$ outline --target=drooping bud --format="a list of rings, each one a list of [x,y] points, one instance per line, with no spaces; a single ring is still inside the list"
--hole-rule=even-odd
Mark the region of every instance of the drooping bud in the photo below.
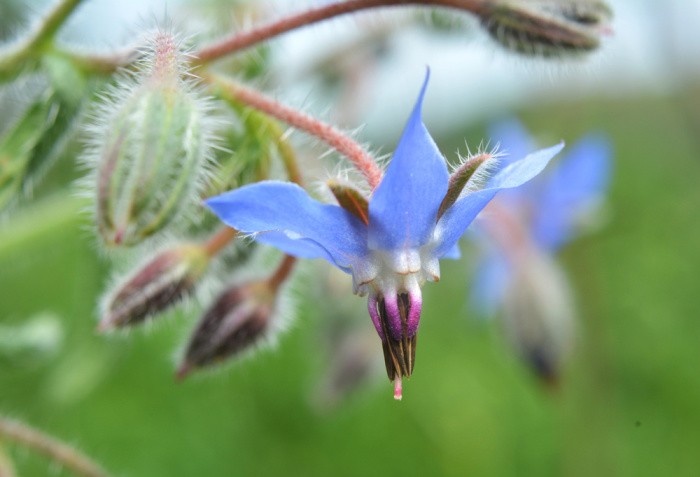
[[[534,251],[522,257],[522,263],[518,264],[505,295],[503,321],[505,334],[517,354],[534,373],[547,384],[556,384],[561,372],[563,364],[572,347],[574,322],[574,312],[567,283],[562,273],[553,261],[543,254]]]
[[[369,313],[381,339],[386,369],[388,377],[395,385],[394,396],[399,401],[402,397],[402,377],[410,377],[414,368],[415,356],[417,341],[417,328],[422,306],[422,301],[419,293],[402,292],[397,294],[386,295],[382,297],[370,296],[368,303]]]
[[[203,245],[187,244],[172,248],[160,253],[145,265],[141,267],[129,278],[116,287],[115,292],[108,296],[103,306],[101,320],[97,329],[104,331],[141,323],[150,317],[175,305],[194,290],[195,286],[206,270],[211,256]]]
[[[507,49],[524,54],[548,57],[589,52],[598,48],[601,36],[609,31],[608,24],[612,16],[612,10],[601,0],[532,0],[524,1],[502,0],[495,3],[482,17],[482,23],[493,38]]]
[[[272,330],[273,315],[277,296],[276,289],[270,286],[269,282],[257,282],[231,288],[222,293],[214,303],[205,313],[192,334],[182,363],[177,373],[177,378],[182,379],[194,369],[206,367],[223,361],[251,349],[265,339]]]
[[[184,53],[175,37],[167,32],[158,32],[145,50],[135,73],[121,76],[102,108],[97,127],[92,130],[96,191],[96,218],[98,231],[106,245],[134,245],[155,234],[181,216],[188,206],[196,203],[202,176],[210,154],[214,122],[211,118],[210,105],[202,96],[188,71]]]

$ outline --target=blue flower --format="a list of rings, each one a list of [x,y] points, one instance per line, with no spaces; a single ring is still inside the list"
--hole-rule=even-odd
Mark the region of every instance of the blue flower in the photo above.
[[[573,145],[553,169],[520,188],[508,190],[498,196],[501,213],[486,214],[484,222],[503,222],[504,215],[510,215],[509,221],[516,219],[527,239],[518,243],[534,246],[533,252],[552,255],[579,233],[581,223],[601,202],[609,186],[611,166],[611,147],[606,137],[599,133],[590,133]],[[505,291],[514,272],[512,261],[507,258],[513,251],[504,250],[503,244],[488,238],[488,232],[481,230],[475,234],[485,253],[477,267],[472,294],[472,304],[483,314],[492,315],[503,301]],[[497,124],[490,128],[490,138],[498,142],[509,155],[502,160],[506,163],[525,154],[534,147],[533,140],[520,122],[516,120],[509,120]],[[491,228],[504,225],[491,223]],[[485,223],[481,229],[489,228],[489,224]]]
[[[256,239],[297,257],[322,258],[352,276],[354,293],[368,297],[369,313],[383,344],[389,377],[395,384],[395,397],[400,398],[401,376],[411,376],[415,350],[415,338],[422,307],[421,287],[425,282],[439,280],[439,258],[458,256],[457,242],[477,215],[500,190],[519,186],[537,175],[562,148],[561,144],[536,152],[497,170],[487,186],[479,190],[465,190],[451,206],[441,208],[449,187],[450,176],[444,159],[422,121],[421,108],[429,77],[428,71],[415,106],[381,182],[368,199],[366,215],[353,213],[339,206],[324,204],[312,198],[298,185],[276,181],[265,181],[245,186],[207,200],[205,204],[228,225],[245,233],[254,234]]]
[[[477,266],[471,293],[473,307],[483,315],[490,316],[501,310],[502,328],[517,355],[546,383],[555,383],[560,373],[563,363],[571,348],[575,326],[575,314],[568,282],[563,272],[554,259],[554,253],[576,236],[582,217],[593,212],[607,189],[610,172],[610,145],[602,135],[590,134],[575,144],[553,169],[520,188],[506,191],[489,205],[474,235],[484,252]],[[517,156],[532,147],[531,139],[518,121],[508,121],[493,127],[491,137]]]

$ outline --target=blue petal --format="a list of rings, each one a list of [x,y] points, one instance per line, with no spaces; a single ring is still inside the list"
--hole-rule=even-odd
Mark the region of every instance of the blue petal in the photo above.
[[[240,188],[206,200],[206,204],[224,223],[245,233],[255,233],[258,240],[273,245],[292,255],[308,258],[323,258],[345,271],[367,254],[366,239],[366,227],[362,222],[340,207],[323,204],[311,198],[304,189],[294,184],[275,181],[264,181]]]
[[[509,119],[496,123],[489,128],[489,137],[499,145],[499,149],[505,153],[501,161],[502,164],[508,164],[526,156],[528,153],[534,149],[534,144],[528,132],[520,121],[516,119]]]
[[[430,238],[435,227],[437,212],[447,190],[448,172],[444,159],[421,119],[421,108],[429,77],[428,70],[419,96],[383,180],[374,192],[369,204],[369,248],[389,250],[403,248],[416,248],[426,243]]]
[[[556,154],[560,152],[565,144],[561,143],[555,146],[532,153],[520,161],[514,162],[501,169],[490,181],[487,188],[471,193],[461,198],[450,208],[444,214],[438,224],[438,245],[435,252],[437,257],[441,257],[455,245],[466,229],[488,203],[500,190],[518,187],[539,174]]]
[[[492,250],[485,255],[477,265],[475,270],[471,292],[470,304],[475,311],[482,316],[486,317],[490,317],[494,315],[503,303],[504,296],[512,274],[510,267],[507,261],[501,254],[494,250]]]
[[[447,251],[441,258],[455,260],[457,260],[461,258],[461,251],[458,244],[454,244],[452,248]]]
[[[552,172],[545,183],[534,208],[535,212],[533,219],[532,231],[535,241],[544,249],[554,251],[571,239],[577,221],[587,208],[601,198],[609,184],[611,164],[611,146],[607,138],[601,135],[589,135],[578,142]]]

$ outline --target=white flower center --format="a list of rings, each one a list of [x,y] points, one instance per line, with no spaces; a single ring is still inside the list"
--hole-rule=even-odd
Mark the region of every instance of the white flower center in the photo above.
[[[395,294],[402,291],[419,291],[420,287],[427,281],[438,281],[440,276],[439,262],[432,253],[433,247],[429,244],[418,249],[380,250],[371,250],[369,255],[352,269],[354,293],[360,296],[364,296],[368,294],[379,295]]]

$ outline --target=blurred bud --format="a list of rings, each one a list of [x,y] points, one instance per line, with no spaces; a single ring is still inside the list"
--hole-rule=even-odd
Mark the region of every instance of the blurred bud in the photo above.
[[[494,39],[508,49],[523,54],[547,57],[589,52],[598,48],[601,36],[609,31],[609,22],[612,17],[612,10],[601,0],[530,0],[526,1],[500,0],[495,3],[482,18],[482,23]]]
[[[128,279],[117,286],[115,292],[110,295],[104,303],[101,320],[98,327],[99,331],[106,331],[116,328],[133,325],[144,321],[149,317],[175,305],[194,290],[196,284],[207,269],[210,258],[206,248],[198,245],[189,244],[177,246],[162,252],[144,266],[140,268]]]
[[[322,377],[315,395],[314,403],[322,410],[327,411],[336,407],[343,401],[357,391],[373,382],[375,378],[381,377],[381,370],[378,356],[375,352],[376,342],[376,334],[368,327],[363,327],[355,331],[348,332],[346,330],[339,336],[332,339],[331,347],[332,355],[325,361],[329,363]]]
[[[210,153],[215,120],[211,119],[211,106],[200,94],[187,68],[185,57],[177,40],[169,32],[157,32],[147,47],[135,72],[130,76],[123,74],[108,97],[98,118],[99,124],[93,130],[93,161],[96,172],[96,218],[98,231],[106,245],[134,245],[155,234],[181,216],[187,206],[197,203],[201,182]]]
[[[222,293],[211,307],[205,313],[192,334],[186,350],[184,359],[177,373],[177,378],[182,379],[193,369],[206,367],[223,361],[251,349],[265,339],[272,330],[273,315],[277,296],[276,290],[267,282],[256,282],[231,288]]]
[[[516,352],[538,377],[550,384],[555,384],[560,376],[562,365],[572,346],[573,337],[574,313],[568,283],[554,261],[548,256],[534,250],[523,258],[514,273],[505,295],[503,320],[505,334]]]
[[[7,357],[12,362],[29,362],[52,357],[60,348],[64,334],[59,317],[51,313],[42,313],[14,326],[0,325],[0,357]]]
[[[48,128],[53,124],[56,118],[57,111],[50,94],[43,96],[30,105],[21,117],[0,138],[0,211],[13,200],[21,190],[29,170],[35,148]]]

